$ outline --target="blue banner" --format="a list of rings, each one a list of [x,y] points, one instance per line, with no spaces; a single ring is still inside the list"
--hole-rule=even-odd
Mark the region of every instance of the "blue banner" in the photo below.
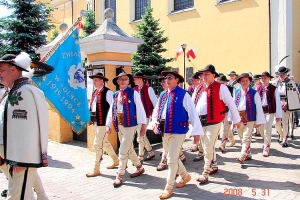
[[[34,77],[32,78],[35,84],[44,92],[46,97],[52,104],[63,118],[72,126],[73,130],[78,133],[82,132],[86,124],[89,122],[90,118],[84,74],[84,70],[82,65],[78,33],[77,27],[62,43],[54,52],[46,62],[48,64],[54,67],[53,72],[42,77]]]

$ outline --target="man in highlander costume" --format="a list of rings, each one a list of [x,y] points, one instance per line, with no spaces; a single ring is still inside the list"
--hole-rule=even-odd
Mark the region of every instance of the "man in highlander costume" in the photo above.
[[[279,143],[280,141],[282,147],[287,147],[288,145],[287,141],[288,135],[288,122],[290,117],[291,111],[295,111],[300,109],[299,94],[296,85],[294,81],[290,80],[287,74],[290,70],[290,69],[283,66],[281,66],[276,73],[280,78],[277,84],[277,88],[280,96],[280,100],[282,109],[282,124],[281,126],[280,122],[276,123],[276,128],[278,131],[280,136],[279,137]]]
[[[47,156],[49,123],[48,116],[48,110],[43,92],[29,83],[29,79],[21,76],[23,71],[27,71],[30,66],[31,60],[28,54],[23,52],[18,55],[7,54],[0,58],[0,80],[2,84],[6,86],[8,90],[2,97],[0,105],[0,143],[1,149],[0,154],[3,159],[1,164],[6,163],[7,171],[3,173],[8,177],[8,199],[34,199],[32,187],[38,185],[39,177],[37,173],[37,168],[44,166],[48,166]]]

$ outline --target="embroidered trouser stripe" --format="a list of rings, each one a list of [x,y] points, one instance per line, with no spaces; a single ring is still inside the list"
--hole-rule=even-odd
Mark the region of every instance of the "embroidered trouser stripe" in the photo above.
[[[26,187],[27,178],[28,172],[28,168],[25,170],[23,183],[22,187],[21,196],[21,200],[24,200],[25,193]]]
[[[33,190],[33,186],[37,176],[37,168],[27,168],[26,170],[18,171],[14,171],[13,173],[13,177],[9,175],[8,184],[8,190],[9,192],[8,199],[14,200],[18,200],[22,199],[31,200],[35,199],[34,197]],[[41,191],[36,187],[39,193]]]

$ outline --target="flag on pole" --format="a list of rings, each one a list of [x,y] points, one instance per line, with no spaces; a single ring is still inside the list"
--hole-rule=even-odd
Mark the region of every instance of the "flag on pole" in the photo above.
[[[44,92],[46,97],[49,101],[56,109],[61,116],[70,124],[75,132],[80,133],[84,130],[85,126],[90,120],[90,115],[88,107],[87,95],[85,83],[84,70],[82,64],[78,33],[78,28],[75,28],[57,48],[45,63],[54,67],[53,73],[40,77],[33,77],[34,83]]]
[[[192,48],[188,50],[186,55],[189,60],[190,58],[190,57],[194,59],[196,58],[196,56],[195,47],[192,47]]]
[[[182,48],[179,48],[175,49],[175,55],[174,60],[176,61],[177,60],[179,56],[183,54],[183,52]]]

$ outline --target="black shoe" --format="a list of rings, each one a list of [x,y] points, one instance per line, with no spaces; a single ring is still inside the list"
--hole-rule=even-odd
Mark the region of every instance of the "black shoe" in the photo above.
[[[8,190],[3,190],[1,194],[1,197],[5,197],[6,198],[8,194]]]
[[[286,141],[280,144],[282,145],[280,146],[284,147],[288,147],[288,145]]]

